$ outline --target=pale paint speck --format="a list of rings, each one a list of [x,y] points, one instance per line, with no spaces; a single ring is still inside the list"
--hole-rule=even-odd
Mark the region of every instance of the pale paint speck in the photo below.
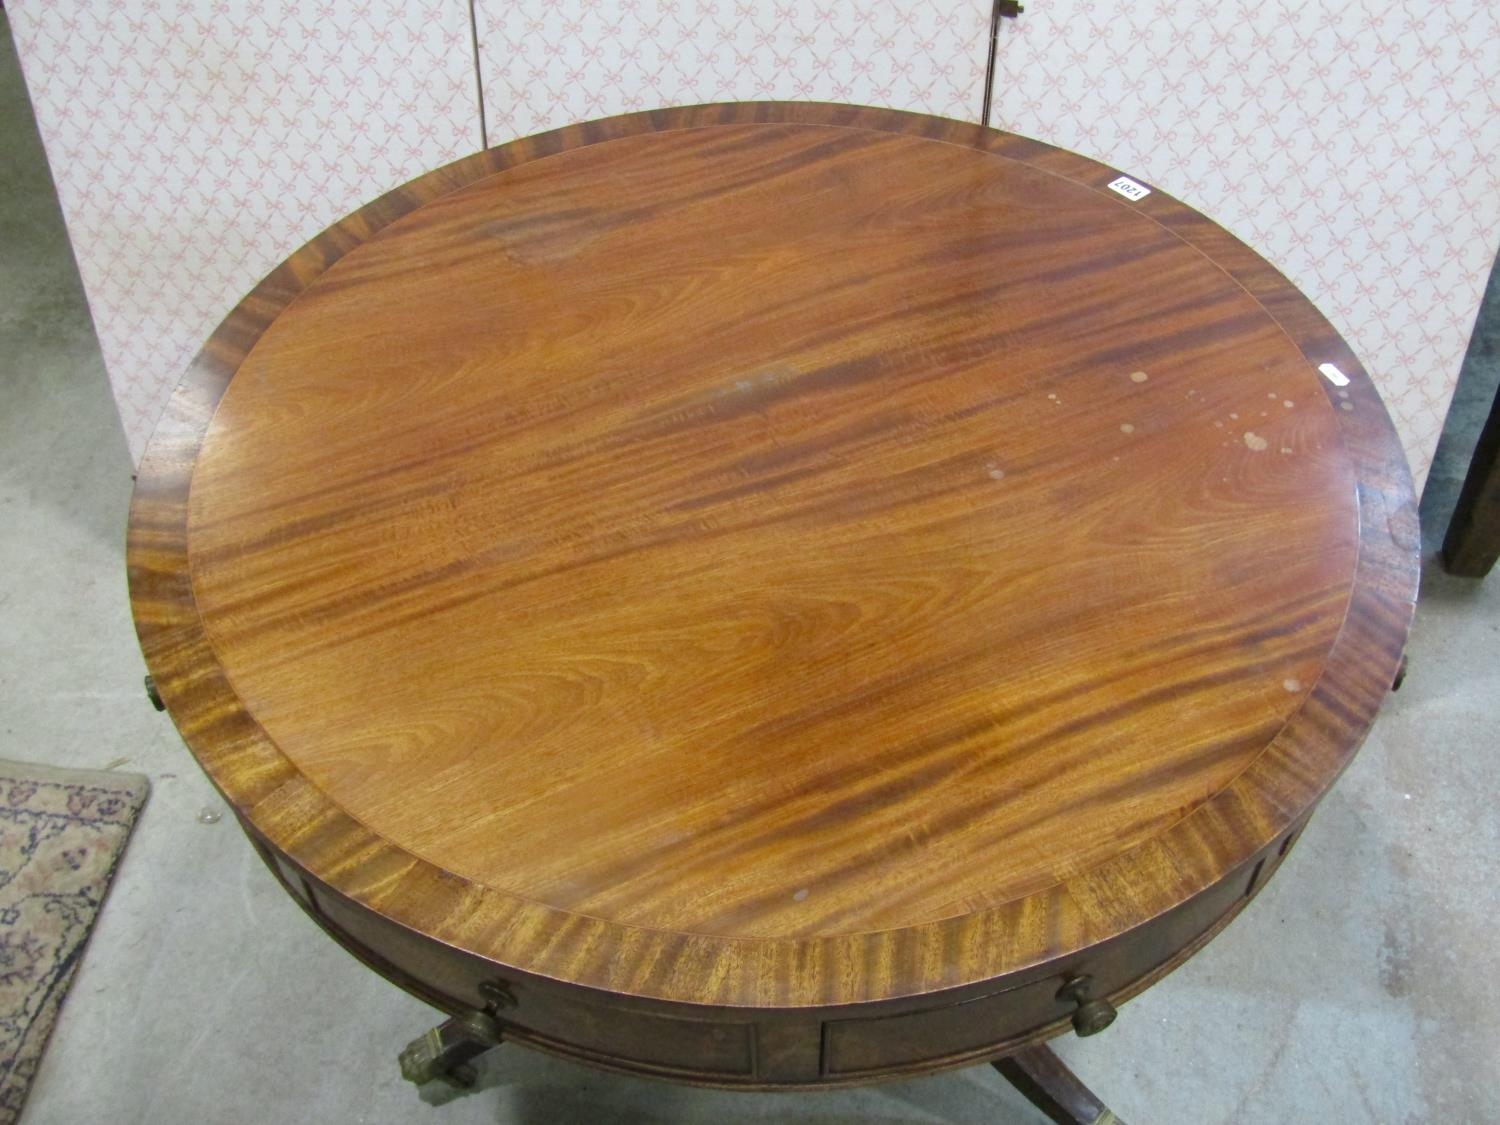
[[[1222,420],[1215,420],[1214,425],[1218,428],[1223,428],[1224,424]]]
[[[1292,400],[1283,400],[1282,404],[1285,408],[1289,409],[1294,408],[1295,404]]]
[[[1300,692],[1302,685],[1299,679],[1290,676],[1283,681],[1283,686],[1286,691],[1290,693],[1295,693]]]
[[[1243,436],[1243,441],[1247,448],[1257,452],[1264,451],[1268,445],[1266,439],[1252,432],[1246,431]]]
[[[993,464],[987,467],[987,474],[993,479],[998,481],[1004,478],[1005,475],[1004,470]]]
[[[1143,371],[1135,371],[1129,374],[1130,380],[1136,383],[1145,383],[1148,379],[1148,374]]]
[[[1235,412],[1231,412],[1230,418],[1236,420],[1239,418],[1239,414]]]
[[[792,897],[794,901],[799,902],[805,901],[809,894],[808,888],[803,888],[794,893]]]
[[[1280,452],[1283,454],[1290,454],[1294,451],[1289,447],[1282,446]]]
[[[1132,423],[1123,423],[1120,427],[1121,432],[1128,434],[1133,433],[1135,428]]]
[[[1346,401],[1339,404],[1341,409],[1345,411],[1352,411],[1354,408],[1351,402]]]

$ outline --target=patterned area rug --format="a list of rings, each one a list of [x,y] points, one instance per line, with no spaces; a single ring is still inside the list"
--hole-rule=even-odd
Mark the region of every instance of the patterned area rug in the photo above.
[[[140,775],[66,770],[0,760],[0,1125],[16,1121],[90,932],[148,792],[148,780]]]

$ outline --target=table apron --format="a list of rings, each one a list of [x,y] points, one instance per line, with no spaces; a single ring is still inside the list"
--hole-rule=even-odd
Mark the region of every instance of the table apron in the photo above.
[[[1306,816],[1242,865],[1186,902],[1125,934],[1045,965],[959,990],[855,1006],[777,1010],[709,1007],[618,995],[527,975],[407,929],[316,880],[241,819],[241,827],[284,888],[321,927],[361,962],[410,993],[455,1016],[485,1007],[479,986],[500,980],[517,1003],[496,1014],[503,1023],[505,1039],[597,1067],[680,1083],[753,1089],[852,1085],[981,1063],[1066,1032],[1075,1004],[1058,996],[1064,981],[1084,974],[1093,978],[1093,995],[1119,1005],[1161,978],[1213,938],[1265,884],[1301,832]]]

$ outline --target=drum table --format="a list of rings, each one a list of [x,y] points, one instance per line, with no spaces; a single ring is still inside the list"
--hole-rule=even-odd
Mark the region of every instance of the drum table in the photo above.
[[[473,1055],[502,1039],[633,1074],[747,1090],[849,1084],[992,1061],[1059,1122],[1108,1117],[1042,1043],[1070,1027],[1086,1035],[1211,938],[1264,884],[1359,743],[1399,672],[1419,571],[1411,478],[1380,399],[1351,351],[1305,298],[1255,253],[1187,206],[1078,155],[967,123],[843,105],[748,103],[637,113],[518,140],[425,175],[335,224],[269,274],[217,330],[177,390],[141,466],[128,532],[132,608],[158,698],[286,891],[367,966],[453,1016],[402,1053],[407,1077],[466,1079]]]

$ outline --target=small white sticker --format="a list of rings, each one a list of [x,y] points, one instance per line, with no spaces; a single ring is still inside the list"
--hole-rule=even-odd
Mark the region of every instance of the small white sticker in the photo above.
[[[1343,387],[1348,385],[1350,380],[1338,367],[1331,363],[1324,363],[1319,365],[1318,371],[1336,386]]]
[[[1138,201],[1151,193],[1150,189],[1139,183],[1125,176],[1120,176],[1107,185],[1110,189],[1132,201]]]

